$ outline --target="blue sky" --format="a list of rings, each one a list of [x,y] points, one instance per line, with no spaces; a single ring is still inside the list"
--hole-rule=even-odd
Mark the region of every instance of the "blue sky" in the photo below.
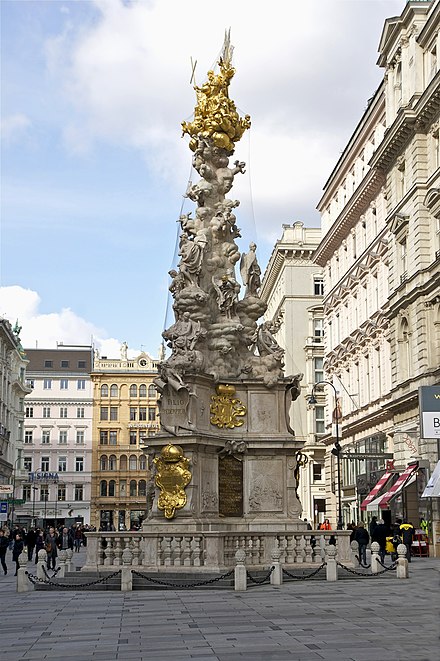
[[[93,339],[107,355],[118,355],[119,344],[127,340],[132,354],[142,349],[156,357],[163,329],[174,321],[167,310],[168,272],[174,261],[178,219],[183,202],[187,212],[193,205],[183,198],[191,173],[191,153],[181,136],[180,122],[191,117],[195,99],[190,83],[190,58],[197,60],[196,81],[200,85],[220,52],[225,28],[231,28],[236,73],[230,93],[242,113],[251,114],[252,129],[237,146],[235,156],[248,164],[245,176],[235,179],[234,197],[241,201],[236,218],[242,230],[241,250],[246,250],[250,241],[256,241],[260,265],[265,268],[275,240],[281,236],[281,224],[301,220],[308,226],[320,224],[316,208],[324,184],[384,73],[376,66],[378,46],[385,18],[401,14],[405,0],[309,0],[305,3],[277,0],[270,3],[224,0],[220,6],[210,0],[69,0],[1,0],[1,267],[0,316],[21,321],[23,346],[53,347],[57,341],[83,344]]]

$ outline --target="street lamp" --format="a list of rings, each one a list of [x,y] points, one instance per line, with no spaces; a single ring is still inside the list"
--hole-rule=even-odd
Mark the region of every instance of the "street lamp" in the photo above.
[[[37,489],[37,488],[34,484],[32,487],[33,492],[32,507],[32,527],[34,528],[36,527],[35,514],[35,496]]]
[[[21,456],[19,456],[15,459],[14,463],[13,474],[13,484],[12,501],[11,522],[11,526],[12,528],[14,524],[15,504],[15,497],[16,481],[16,477],[17,463],[21,460]]]
[[[313,406],[317,404],[317,400],[315,396],[315,388],[320,385],[328,385],[334,390],[334,400],[335,404],[334,413],[335,430],[336,440],[332,449],[331,452],[337,459],[337,479],[338,501],[338,513],[337,530],[343,530],[342,508],[341,485],[341,459],[340,461],[341,446],[339,440],[339,420],[340,416],[339,412],[337,392],[335,386],[331,382],[323,380],[316,383],[313,386],[311,395],[308,400],[309,405]]]

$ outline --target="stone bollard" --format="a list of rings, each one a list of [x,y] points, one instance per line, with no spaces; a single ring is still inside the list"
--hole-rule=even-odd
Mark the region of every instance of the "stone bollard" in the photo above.
[[[41,549],[38,553],[37,574],[38,579],[47,580],[46,573],[45,575],[44,569],[46,568],[47,564],[47,553],[45,549]]]
[[[67,551],[65,550],[60,550],[58,557],[59,561],[57,576],[61,578],[65,577],[67,558]]]
[[[271,552],[272,565],[274,568],[270,576],[270,584],[276,586],[282,585],[283,580],[282,577],[282,566],[280,562],[281,552],[280,548],[277,545]]]
[[[26,574],[27,570],[28,560],[27,553],[22,552],[18,559],[19,564],[19,568],[17,574],[17,592],[26,592],[30,591],[34,589],[33,585]]]
[[[397,552],[398,556],[396,571],[397,578],[405,579],[409,577],[408,565],[408,561],[406,557],[407,549],[404,544],[399,544],[397,548]]]
[[[357,542],[353,540],[350,544],[351,550],[353,568],[354,567],[356,568],[360,566],[359,559],[359,546]]]
[[[234,587],[235,591],[246,591],[247,587],[247,580],[245,563],[246,557],[246,552],[242,549],[238,549],[235,554],[236,565],[234,577],[235,581]]]
[[[71,549],[67,549],[66,554],[67,552],[67,558],[65,564],[65,573],[74,571],[73,564],[73,550]]]
[[[337,581],[338,577],[336,559],[336,555],[337,551],[335,545],[328,545],[325,547],[326,557],[326,581]]]
[[[380,558],[379,552],[380,550],[380,546],[378,542],[372,542],[371,547],[371,570],[372,574],[376,574],[380,571],[380,566],[379,562]]]
[[[121,582],[121,591],[132,591],[132,571],[131,566],[133,558],[132,552],[127,548],[123,550],[122,557]]]

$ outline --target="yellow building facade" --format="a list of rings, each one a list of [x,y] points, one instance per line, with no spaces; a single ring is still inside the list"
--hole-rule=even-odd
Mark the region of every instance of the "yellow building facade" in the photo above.
[[[111,359],[95,354],[93,371],[91,375],[93,386],[93,435],[92,466],[91,524],[105,530],[127,530],[139,528],[146,514],[146,488],[149,475],[148,459],[142,449],[148,442],[148,437],[159,431],[157,392],[153,382],[158,373],[158,361],[143,353],[133,359],[128,359],[123,345],[120,359]]]

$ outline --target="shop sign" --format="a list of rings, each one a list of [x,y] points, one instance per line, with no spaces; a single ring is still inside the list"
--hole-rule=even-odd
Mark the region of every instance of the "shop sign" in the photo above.
[[[440,386],[423,386],[419,388],[419,408],[421,427],[421,438],[440,438]]]

